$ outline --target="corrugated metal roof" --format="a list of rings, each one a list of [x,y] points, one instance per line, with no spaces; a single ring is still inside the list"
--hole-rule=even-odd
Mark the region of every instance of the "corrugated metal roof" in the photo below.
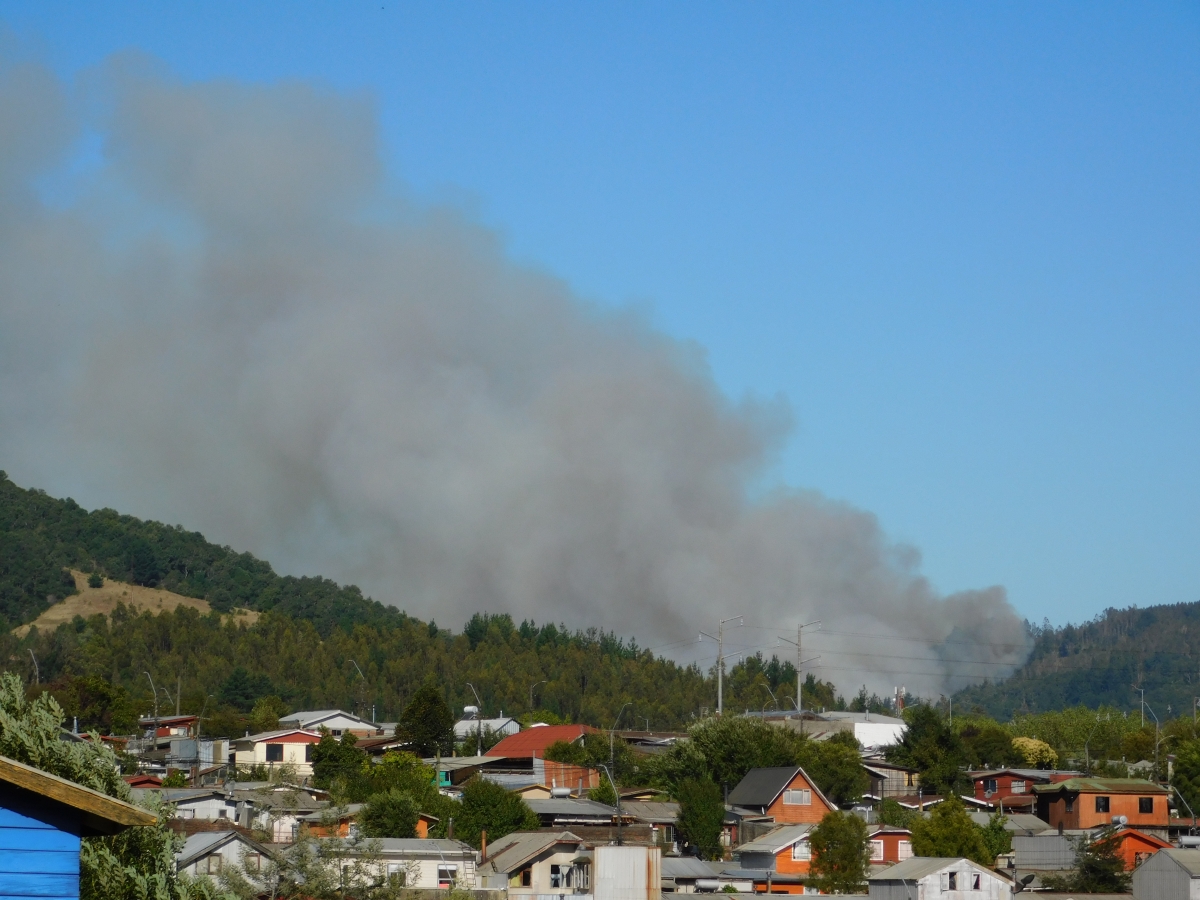
[[[909,881],[918,880],[932,874],[964,863],[975,868],[982,868],[963,858],[913,857],[888,868],[877,874],[870,875],[868,881],[877,882],[905,880]]]
[[[679,857],[663,856],[661,863],[663,877],[676,879],[683,878],[713,878],[715,874],[712,867],[695,857]]]
[[[647,822],[676,822],[681,805],[675,802],[641,801],[627,801],[622,803],[622,814],[629,815]]]
[[[800,767],[765,767],[750,770],[729,794],[728,803],[733,806],[754,807],[765,807],[770,805],[786,787],[800,770]]]
[[[1155,783],[1142,779],[1098,778],[1073,778],[1056,783],[1033,785],[1034,793],[1052,793],[1060,791],[1112,793],[1168,793],[1167,789]]]
[[[1163,849],[1158,853],[1165,854],[1193,877],[1200,877],[1200,850],[1194,849]]]
[[[509,874],[521,868],[530,860],[559,843],[573,844],[577,847],[584,842],[579,837],[568,831],[551,833],[541,832],[517,832],[500,839],[488,848],[488,856],[483,867],[497,874]]]
[[[602,818],[609,820],[617,814],[614,807],[595,801],[583,799],[561,798],[547,798],[545,799],[529,799],[525,801],[536,815],[542,816]]]
[[[813,826],[806,824],[782,826],[754,840],[741,845],[737,848],[740,853],[770,853],[774,854],[792,845],[805,836]]]
[[[1030,780],[1046,780],[1058,775],[1082,776],[1084,773],[1074,770],[1048,770],[1021,768],[1001,768],[1003,769],[985,770],[968,773],[973,780],[993,777],[1004,774],[1014,774]]]
[[[543,757],[545,751],[550,745],[559,741],[575,742],[585,734],[598,731],[597,729],[584,725],[552,725],[533,727],[505,738],[488,750],[486,755],[491,756],[522,757]]]

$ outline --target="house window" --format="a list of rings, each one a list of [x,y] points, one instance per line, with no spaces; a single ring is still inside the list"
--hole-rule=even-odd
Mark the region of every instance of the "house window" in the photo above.
[[[872,840],[870,843],[870,861],[884,861],[884,842],[881,840]]]
[[[335,737],[340,737],[343,732],[339,729],[335,729],[330,733]]]
[[[978,873],[974,873],[971,877],[971,890],[976,891],[981,890],[981,875]]]
[[[206,873],[212,875],[220,875],[222,864],[222,856],[214,854],[206,858]]]
[[[899,861],[903,861],[912,857],[913,853],[911,841],[903,840],[898,842],[898,852],[897,856]]]
[[[449,889],[453,886],[457,876],[457,865],[443,865],[438,865],[438,889]]]
[[[953,891],[957,890],[957,872],[952,871],[944,874],[944,890]]]
[[[1154,797],[1140,797],[1138,802],[1139,804],[1139,814],[1152,814],[1154,811]]]
[[[313,751],[314,745],[310,743],[305,746],[305,762],[311,763],[313,759]]]
[[[554,889],[572,888],[572,867],[564,865],[556,865],[552,864],[550,868],[550,887]]]
[[[983,780],[983,785],[985,793],[992,794],[997,791],[997,780],[993,778],[989,778]]]
[[[266,745],[266,762],[282,762],[283,758],[283,744],[277,743]]]
[[[1108,813],[1110,810],[1110,798],[1107,796],[1095,796],[1095,811],[1098,813]]]
[[[521,871],[520,876],[520,885],[523,887],[532,887],[532,871],[531,867]]]
[[[786,805],[811,805],[811,790],[803,789],[796,789],[792,790],[785,790],[782,802]]]
[[[792,859],[796,861],[806,861],[811,859],[811,848],[807,840],[801,840],[792,845]]]
[[[406,886],[406,879],[407,873],[401,863],[387,863],[387,878],[394,886]]]
[[[258,873],[261,869],[261,854],[257,853],[246,853],[243,859],[243,866],[247,872]]]
[[[195,809],[176,809],[175,817],[181,819],[191,819],[195,818]]]
[[[228,819],[228,809],[220,809],[216,812],[219,819]]]
[[[1064,803],[1065,801],[1065,813],[1074,813],[1074,797],[1066,797]]]
[[[1026,781],[1022,780],[1012,780],[1010,789],[1012,794],[1023,794],[1026,790]]]

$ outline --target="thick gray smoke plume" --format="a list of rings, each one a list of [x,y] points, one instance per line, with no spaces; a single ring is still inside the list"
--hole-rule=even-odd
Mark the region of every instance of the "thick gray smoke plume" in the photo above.
[[[510,263],[497,236],[451,209],[421,207],[386,186],[371,103],[302,85],[181,84],[141,58],[121,58],[74,84],[63,84],[36,63],[9,60],[0,67],[0,462],[21,483],[201,530],[211,538],[268,558],[281,570],[355,581],[376,598],[455,626],[477,609],[614,630],[654,648],[712,629],[722,613],[747,616],[738,642],[767,648],[801,621],[822,618],[826,630],[812,639],[827,677],[849,689],[940,691],[1007,671],[1025,655],[1024,631],[1000,588],[939,597],[915,571],[915,553],[888,544],[873,516],[806,492],[748,495],[787,433],[790,415],[781,403],[732,402],[716,388],[699,350],[657,332],[636,315],[590,308],[557,279]],[[857,637],[895,633],[894,643]]]

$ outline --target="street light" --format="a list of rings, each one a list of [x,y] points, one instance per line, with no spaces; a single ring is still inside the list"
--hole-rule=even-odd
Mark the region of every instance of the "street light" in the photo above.
[[[773,692],[767,684],[763,683],[760,685],[768,692],[777,711],[779,710],[779,704]],[[765,719],[765,710],[766,702],[764,702],[762,709],[763,718]]]
[[[476,751],[476,755],[482,755],[482,703],[476,690],[470,682],[466,685],[472,690],[477,702],[477,710],[478,734]]]
[[[616,799],[617,839],[617,846],[623,845],[622,834],[622,819],[620,797],[619,789],[616,785],[611,771],[609,767],[602,764],[598,766],[605,771],[613,788]]]

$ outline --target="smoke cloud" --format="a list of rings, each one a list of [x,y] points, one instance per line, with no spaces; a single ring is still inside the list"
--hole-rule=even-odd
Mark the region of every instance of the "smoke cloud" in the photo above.
[[[498,236],[456,210],[413,202],[387,180],[370,100],[300,84],[182,83],[143,57],[121,57],[70,84],[12,53],[0,61],[0,459],[17,480],[135,514],[183,524],[289,570],[356,582],[377,599],[454,626],[478,609],[612,630],[685,659],[695,648],[682,643],[726,614],[746,615],[734,642],[767,648],[799,622],[822,618],[825,630],[811,641],[827,677],[848,689],[942,691],[1006,673],[1026,656],[1024,629],[999,587],[940,597],[920,575],[915,552],[889,543],[872,515],[805,491],[752,494],[788,433],[791,413],[783,402],[735,401],[718,391],[699,348],[661,334],[635,313],[594,308],[552,276],[511,263]]]

